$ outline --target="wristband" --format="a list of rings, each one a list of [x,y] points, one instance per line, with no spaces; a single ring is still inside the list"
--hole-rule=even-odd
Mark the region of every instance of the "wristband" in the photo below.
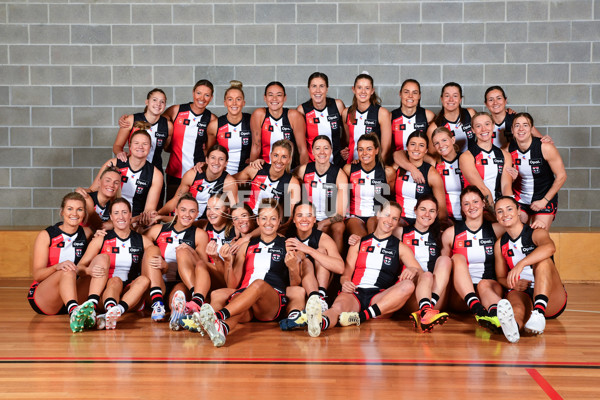
[[[545,195],[544,197],[542,198],[548,202],[550,202],[550,200],[546,199]]]

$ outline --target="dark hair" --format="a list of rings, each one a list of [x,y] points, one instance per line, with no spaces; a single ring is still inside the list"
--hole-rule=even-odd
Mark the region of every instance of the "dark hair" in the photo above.
[[[358,147],[358,143],[361,141],[371,141],[374,145],[376,149],[380,149],[381,145],[378,137],[377,134],[373,133],[367,133],[369,134],[364,134],[360,136],[357,142],[357,149]],[[383,164],[381,152],[377,155],[377,160],[379,163]]]
[[[207,201],[207,210],[208,208],[208,201],[214,198],[218,200],[223,202],[225,209],[222,213],[223,216],[230,215],[231,213],[231,208],[229,204],[226,193],[216,193],[211,195]],[[224,218],[226,222],[225,223],[225,235],[228,236],[233,227],[231,218]]]
[[[324,80],[326,84],[326,87],[330,87],[329,86],[328,76],[325,74],[321,72],[314,72],[309,76],[308,81],[307,87],[310,87],[311,81],[316,78],[320,78]]]
[[[440,224],[438,219],[436,218],[427,231],[430,233],[430,238],[434,240],[438,249],[442,249],[441,233],[441,229]],[[417,202],[414,208],[415,212],[421,204],[422,202],[427,201],[431,201],[435,204],[436,214],[439,210],[439,204],[437,200],[433,194],[424,194],[417,199]]]
[[[469,193],[473,193],[477,195],[484,202],[484,208],[483,219],[495,222],[495,215],[488,211],[491,209],[490,204],[481,191],[481,190],[474,185],[469,185],[462,189],[460,196],[461,212],[464,221],[466,217],[462,210],[462,201],[464,196]]]
[[[521,112],[514,115],[513,120],[513,125],[517,118],[523,117],[527,119],[532,127],[534,127],[534,122],[533,118],[529,113],[525,112]]]
[[[316,209],[313,203],[311,202],[300,202],[295,204],[292,211],[291,218],[293,220],[296,214],[297,209],[301,206],[306,205],[310,206],[314,215],[316,216]],[[291,223],[288,228],[286,232],[286,237],[296,237],[298,232],[297,227],[295,223]]]
[[[426,144],[426,146],[429,146],[429,139],[427,133],[423,130],[417,130],[415,131],[414,131],[408,136],[407,141],[407,146],[411,139],[416,138],[421,138],[425,140]]]
[[[502,87],[495,85],[497,86],[492,86],[486,89],[484,96],[484,105],[487,101],[487,96],[491,91],[496,90],[500,91],[504,99],[506,100],[506,95]]]
[[[444,90],[449,87],[454,87],[458,88],[461,99],[462,99],[463,95],[462,89],[461,85],[455,82],[447,82],[442,88],[440,97],[443,97]],[[443,105],[439,112],[436,116],[434,122],[437,126],[441,126],[445,125],[444,121],[445,119],[444,115],[445,111]],[[463,108],[459,103],[459,120],[464,121],[468,119],[468,110]]]
[[[498,197],[495,202],[494,209],[496,208],[499,201],[503,200],[507,200],[511,201],[519,210],[520,206],[519,203],[511,196],[507,196],[503,195]]]
[[[131,134],[129,139],[130,143],[133,138],[134,137],[138,135],[143,135],[151,142],[152,142],[151,135],[146,131],[148,130],[138,129]]]
[[[165,101],[167,100],[167,96],[163,90],[159,88],[155,88],[148,92],[147,96],[147,100],[149,100],[151,98],[152,94],[158,92],[164,95],[165,99]],[[146,106],[143,111],[144,113],[146,112],[148,107]]]
[[[323,140],[327,141],[330,146],[332,146],[332,143],[330,138],[326,135],[319,135],[315,137],[313,141],[312,145],[313,149],[315,144],[318,140]]]
[[[204,86],[208,87],[211,91],[211,95],[214,94],[214,87],[212,83],[208,80],[206,79],[202,79],[197,81],[193,88],[193,92],[194,91],[200,86]]]
[[[356,124],[356,117],[355,113],[357,109],[357,104],[356,95],[353,95],[352,104],[348,110],[347,116],[349,117],[352,124]],[[361,73],[355,78],[353,86],[354,88],[356,85],[358,80],[365,79],[369,80],[374,89],[374,82],[372,77],[367,73]],[[370,98],[370,104],[380,104],[381,101],[374,90]]]
[[[268,89],[272,86],[278,86],[282,88],[285,97],[286,93],[286,91],[284,86],[281,82],[277,81],[272,81],[267,84],[265,88],[264,95],[268,95],[267,94]]]
[[[413,83],[417,85],[419,93],[420,95],[421,93],[421,86],[419,82],[415,79],[410,78],[405,80],[404,80],[401,86],[400,91],[400,95],[405,85],[409,83]],[[417,105],[417,107],[419,107],[421,106],[420,102],[420,98],[419,101]]]
[[[128,200],[124,199],[126,198],[119,197],[110,202],[109,209],[109,214],[112,214],[112,210],[115,204],[126,204],[128,211],[129,209],[130,214],[132,210],[131,205]]]
[[[219,144],[215,144],[209,149],[208,150],[206,154],[206,159],[208,159],[208,158],[212,152],[217,151],[219,151],[225,154],[226,158],[227,161],[229,158],[227,149],[223,146]]]
[[[239,90],[242,94],[242,96],[245,100],[245,96],[242,88],[243,86],[242,82],[237,80],[231,80],[230,83],[230,87],[224,91],[224,101],[229,91],[234,90]]]

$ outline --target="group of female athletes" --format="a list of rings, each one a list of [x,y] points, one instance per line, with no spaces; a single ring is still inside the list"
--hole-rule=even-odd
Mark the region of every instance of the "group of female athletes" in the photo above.
[[[380,106],[372,77],[364,72],[354,79],[352,104],[347,108],[341,100],[327,97],[329,83],[326,74],[315,72],[308,78],[309,100],[294,109],[285,108],[286,94],[282,83],[270,82],[264,90],[265,107],[245,114],[243,85],[235,80],[223,95],[227,114],[216,118],[207,108],[213,98],[213,85],[205,79],[195,83],[192,102],[166,108],[166,95],[159,88],[148,92],[145,111],[121,117],[111,159],[106,162],[89,188],[80,188],[64,197],[61,206],[62,221],[42,231],[36,239],[33,260],[33,283],[27,296],[34,311],[44,315],[68,313],[73,333],[92,328],[113,329],[126,312],[151,308],[152,321],[168,320],[171,329],[207,333],[215,346],[222,346],[234,325],[252,320],[278,321],[283,331],[305,326],[312,337],[336,325],[359,325],[372,318],[406,312],[418,330],[426,332],[448,320],[447,310],[472,312],[478,323],[516,343],[522,331],[543,333],[546,319],[556,317],[566,308],[566,294],[552,258],[555,248],[548,232],[557,210],[557,193],[567,178],[563,163],[551,139],[540,135],[530,115],[509,110],[503,88],[494,85],[485,91],[486,113],[461,107],[462,87],[453,81],[442,86],[439,114],[420,107],[420,83],[409,78],[400,86],[400,107],[391,112]],[[163,172],[162,151],[171,153]],[[326,296],[340,289],[332,303]]]

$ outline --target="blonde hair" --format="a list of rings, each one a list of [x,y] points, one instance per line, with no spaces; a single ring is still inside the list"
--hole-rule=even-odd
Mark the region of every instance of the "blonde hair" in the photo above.
[[[230,87],[227,89],[226,90],[224,94],[224,100],[226,99],[227,95],[230,90],[239,90],[242,94],[242,96],[245,100],[245,96],[242,87],[243,89],[243,84],[241,81],[235,80],[231,80],[230,83]]]

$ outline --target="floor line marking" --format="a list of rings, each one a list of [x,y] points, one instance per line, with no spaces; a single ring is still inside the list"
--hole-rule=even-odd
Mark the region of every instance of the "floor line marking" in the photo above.
[[[564,400],[556,391],[544,378],[536,369],[525,369],[534,380],[548,396],[552,400]]]

